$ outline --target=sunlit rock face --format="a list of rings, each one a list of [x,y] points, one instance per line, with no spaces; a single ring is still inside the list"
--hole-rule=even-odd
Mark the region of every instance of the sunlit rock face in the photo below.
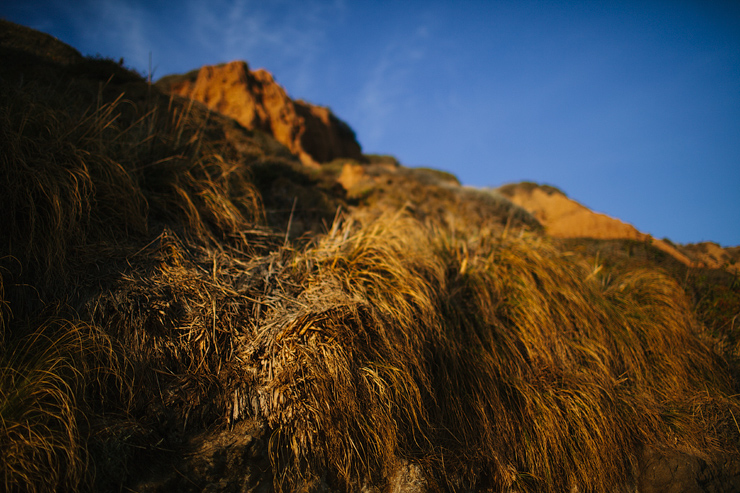
[[[226,64],[207,66],[184,75],[164,77],[157,84],[164,90],[203,102],[211,108],[233,118],[248,129],[258,129],[269,133],[296,154],[305,165],[313,166],[339,158],[361,159],[361,148],[352,129],[332,113],[329,109],[299,100],[292,100],[281,85],[277,84],[270,73],[262,69],[250,71],[246,62],[235,61]]]
[[[594,212],[581,204],[565,196],[562,192],[544,187],[520,185],[505,186],[501,191],[508,199],[528,211],[545,227],[548,234],[554,237],[567,238],[624,239],[643,241],[648,241],[657,248],[667,253],[686,265],[702,265],[688,257],[674,246],[663,240],[655,239],[648,234],[641,232],[631,225],[606,215]]]

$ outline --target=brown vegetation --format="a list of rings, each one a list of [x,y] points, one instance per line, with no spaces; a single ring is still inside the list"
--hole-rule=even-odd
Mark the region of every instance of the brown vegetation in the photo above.
[[[6,491],[113,490],[125,487],[138,491],[201,491],[206,489],[372,491],[400,488],[405,480],[448,491],[648,491],[651,479],[646,468],[662,456],[703,465],[706,482],[732,484],[740,439],[737,311],[740,289],[729,271],[713,277],[641,242],[561,240],[544,235],[537,219],[499,193],[462,187],[447,173],[403,167],[390,157],[370,156],[308,168],[264,131],[250,130],[188,99],[166,95],[110,60],[37,58],[32,65],[8,39],[26,29],[3,22],[0,72],[0,172],[7,191],[0,198],[0,434],[0,474]],[[42,52],[64,52],[52,42]]]

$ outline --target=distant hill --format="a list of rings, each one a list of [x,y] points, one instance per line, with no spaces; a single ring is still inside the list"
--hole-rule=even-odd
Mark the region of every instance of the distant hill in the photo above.
[[[293,100],[265,71],[250,72],[245,61],[209,67],[152,84],[117,60],[84,56],[49,35],[0,20],[0,462],[0,483],[6,491],[114,491],[169,492],[232,491],[378,492],[473,491],[567,492],[584,491],[738,491],[740,487],[740,282],[731,264],[738,251],[709,245],[681,246],[655,240],[616,220],[589,211],[552,187],[523,183],[496,190],[464,187],[451,172],[409,167],[388,155],[363,155],[350,129],[324,108]],[[716,269],[702,258],[717,258]]]
[[[510,200],[530,212],[545,227],[547,234],[554,237],[569,238],[615,239],[632,240],[646,242],[667,253],[687,266],[706,267],[714,269],[728,268],[736,272],[740,269],[738,248],[723,249],[718,245],[711,243],[680,246],[667,240],[655,239],[650,235],[639,231],[633,226],[604,214],[596,213],[566,196],[562,191],[550,186],[543,186],[528,182],[502,186],[499,191]]]

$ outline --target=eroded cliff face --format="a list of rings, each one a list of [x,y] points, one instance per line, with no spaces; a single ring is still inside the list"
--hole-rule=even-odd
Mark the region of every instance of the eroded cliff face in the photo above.
[[[257,129],[271,134],[300,158],[303,164],[313,166],[339,158],[362,159],[361,149],[351,128],[332,113],[329,109],[299,100],[292,100],[281,85],[277,84],[270,73],[262,69],[250,71],[246,62],[235,61],[225,64],[205,67],[184,75],[167,76],[156,83],[161,89],[202,102],[211,108],[233,118],[248,129]]]
[[[631,225],[606,215],[595,212],[557,191],[540,187],[510,186],[499,189],[507,198],[532,214],[543,225],[550,236],[564,238],[627,239],[642,241],[649,241],[657,248],[667,253],[686,265],[691,266],[698,266],[699,264],[680,251],[674,246],[663,240],[653,238],[648,234],[641,232]]]

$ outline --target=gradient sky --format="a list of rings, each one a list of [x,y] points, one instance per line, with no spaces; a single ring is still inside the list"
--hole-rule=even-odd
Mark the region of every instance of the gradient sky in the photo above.
[[[158,0],[2,1],[0,16],[52,34],[85,54],[125,59],[126,65],[146,74],[151,53],[154,78],[236,59],[246,60],[252,68],[267,68],[291,96],[329,107],[355,130],[365,153],[393,154],[407,166],[427,166],[452,171],[467,185],[486,187],[524,180],[553,184],[584,205],[632,224],[644,232],[681,243],[714,241],[724,246],[740,245],[740,2],[684,1],[487,1],[268,1],[181,1],[176,4]]]

